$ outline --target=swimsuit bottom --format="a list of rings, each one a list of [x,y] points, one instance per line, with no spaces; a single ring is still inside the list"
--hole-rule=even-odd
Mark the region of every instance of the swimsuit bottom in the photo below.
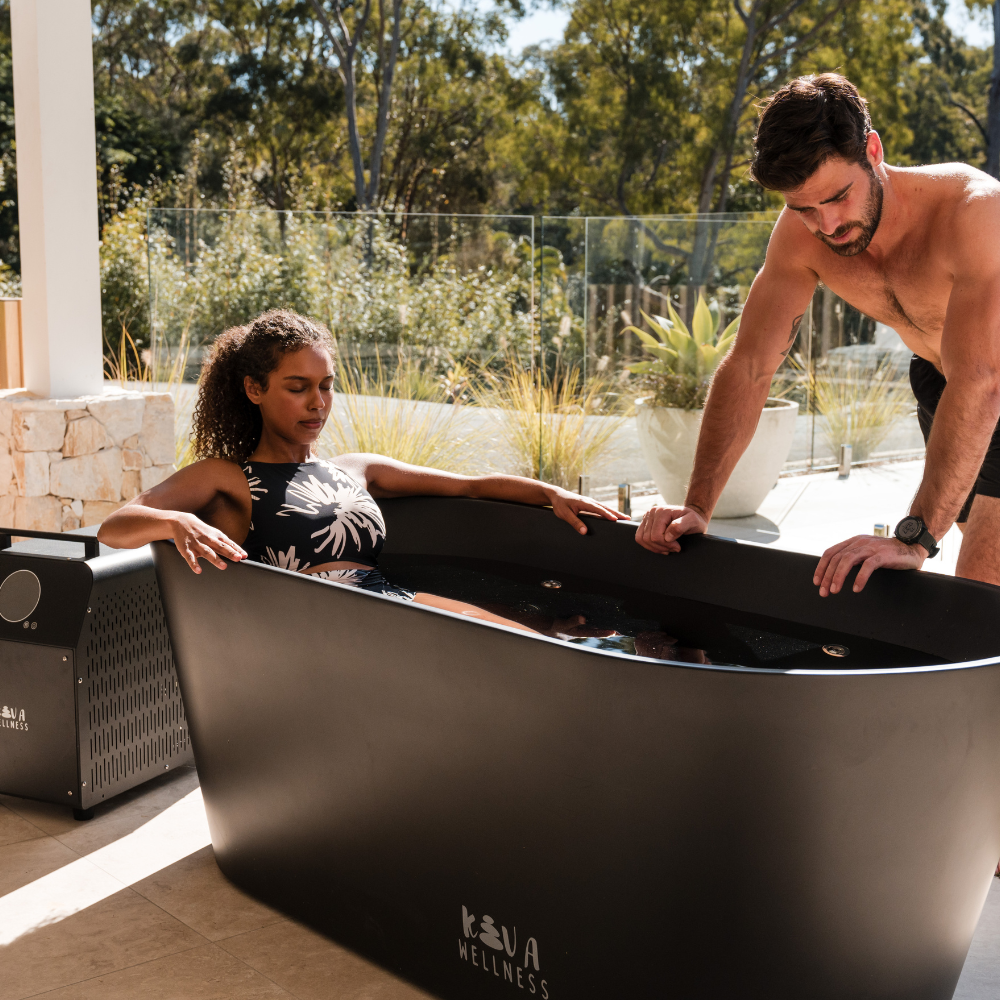
[[[401,600],[412,601],[415,597],[415,592],[399,587],[388,582],[377,567],[369,569],[338,569],[322,571],[307,575],[357,588],[370,593],[374,593],[396,598]]]
[[[914,355],[910,364],[910,383],[918,404],[917,411],[918,420],[925,442],[928,440],[939,400],[946,385],[946,378],[927,360]],[[975,483],[957,519],[957,523],[966,523],[974,499],[977,494],[1000,499],[1000,423],[994,432]]]

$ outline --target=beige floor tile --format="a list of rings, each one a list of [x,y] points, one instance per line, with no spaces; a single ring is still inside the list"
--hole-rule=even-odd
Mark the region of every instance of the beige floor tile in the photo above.
[[[17,842],[0,847],[0,896],[5,895],[53,871],[77,860],[77,855],[53,838],[44,836],[39,838]]]
[[[128,888],[76,914],[23,935],[0,951],[0,1000],[19,1000],[43,992],[161,958],[205,944],[206,939]]]
[[[95,978],[39,995],[47,1000],[279,1000],[291,995],[215,945],[205,945],[179,954]]]
[[[284,919],[280,914],[245,894],[226,879],[218,867],[210,845],[132,886],[134,890],[212,941],[216,941],[263,927]]]
[[[302,1000],[431,1000],[430,995],[331,941],[291,921],[284,922],[219,942],[220,946]]]
[[[78,823],[74,819],[70,808],[7,795],[0,795],[0,805],[31,823],[50,836],[62,833],[73,828]]]
[[[0,805],[0,846],[40,838],[46,836],[44,831],[5,806]]]

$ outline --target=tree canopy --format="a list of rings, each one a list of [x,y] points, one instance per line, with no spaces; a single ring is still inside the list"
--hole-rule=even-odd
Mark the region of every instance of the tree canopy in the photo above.
[[[257,205],[277,209],[354,210],[361,206],[387,212],[642,215],[761,209],[776,202],[748,179],[747,168],[759,101],[795,75],[836,69],[853,79],[867,98],[891,163],[903,164],[962,160],[987,165],[992,53],[955,37],[944,21],[946,0],[563,0],[570,22],[561,41],[511,57],[503,51],[509,19],[525,12],[520,0],[507,0],[494,7],[415,0],[93,0],[97,152],[102,226],[137,197],[161,206]],[[0,4],[0,262],[19,269],[8,2]]]

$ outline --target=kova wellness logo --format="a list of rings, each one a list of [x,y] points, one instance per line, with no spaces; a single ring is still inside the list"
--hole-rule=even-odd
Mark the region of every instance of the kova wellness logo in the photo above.
[[[463,936],[458,939],[460,959],[467,962],[531,994],[538,994],[542,1000],[549,1000],[548,982],[540,976],[539,950],[536,938],[530,937],[524,942],[523,957],[518,948],[516,926],[510,933],[504,924],[498,928],[492,916],[484,915],[476,932],[476,916],[462,905],[462,926]]]
[[[20,709],[3,705],[0,711],[0,728],[12,729],[16,730],[27,731],[29,727],[25,717],[25,713],[24,708]]]

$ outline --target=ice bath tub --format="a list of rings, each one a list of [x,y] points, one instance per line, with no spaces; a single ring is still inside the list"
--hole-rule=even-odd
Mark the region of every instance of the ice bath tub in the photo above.
[[[692,608],[690,645],[710,646],[712,630],[746,651],[747,668],[665,662],[572,645],[251,564],[192,574],[169,544],[156,543],[155,558],[216,855],[225,874],[241,888],[446,998],[589,997],[945,1000],[953,993],[1000,851],[1000,666],[995,658],[1000,589],[923,573],[877,573],[863,594],[820,599],[810,583],[815,559],[712,538],[688,538],[682,555],[660,558],[634,545],[634,525],[590,521],[591,535],[581,539],[547,511],[493,502],[420,498],[383,502],[390,539],[382,562],[388,576],[412,577],[474,557],[493,568],[507,564],[519,587],[551,579],[591,580],[595,593],[637,592],[675,631]],[[828,636],[853,649],[844,660],[818,653]]]

